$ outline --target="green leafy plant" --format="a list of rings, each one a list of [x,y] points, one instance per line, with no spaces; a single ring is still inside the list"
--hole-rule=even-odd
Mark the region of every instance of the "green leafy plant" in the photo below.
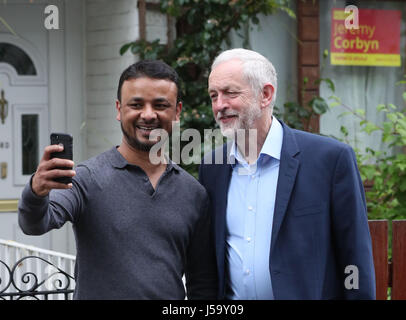
[[[376,124],[366,119],[364,110],[351,108],[342,104],[340,100],[336,96],[336,103],[344,107],[347,110],[342,115],[352,115],[358,118],[360,121],[361,130],[370,135],[378,130],[381,134],[381,140],[387,147],[390,152],[384,151],[380,151],[368,148],[363,152],[356,150],[357,158],[361,176],[364,182],[370,182],[372,185],[370,190],[366,192],[369,219],[387,219],[389,220],[406,218],[406,131],[406,119],[405,110],[392,104],[385,105],[381,104],[377,106],[377,113],[385,113],[385,121],[381,124]],[[340,130],[346,138],[348,135],[348,130],[343,125]],[[402,96],[406,103],[406,91]]]
[[[296,16],[290,6],[291,0],[162,0],[160,4],[162,12],[176,18],[176,31],[177,37],[174,42],[167,45],[162,45],[158,39],[151,42],[140,40],[125,44],[120,51],[121,55],[128,51],[139,56],[140,59],[159,59],[164,61],[175,69],[183,81],[182,89],[183,101],[183,110],[181,120],[181,130],[192,128],[198,129],[203,136],[204,129],[216,127],[212,114],[209,96],[207,92],[207,81],[211,64],[215,57],[225,48],[231,45],[229,38],[230,31],[234,30],[244,41],[244,47],[248,47],[244,32],[248,24],[259,25],[259,15],[269,15],[281,10],[293,18]],[[181,165],[196,177],[197,174],[197,165]]]
[[[316,128],[313,128],[311,121],[315,116],[319,116],[327,112],[329,108],[328,102],[323,98],[318,95],[314,95],[307,103],[303,105],[295,101],[291,101],[285,102],[283,106],[283,110],[279,109],[276,105],[273,112],[276,117],[282,119],[288,125],[293,128],[301,130],[305,130],[311,132],[316,133]],[[319,83],[326,82],[333,94],[335,90],[334,82],[330,79],[326,78],[320,78],[315,81],[316,86],[321,84]],[[304,94],[309,80],[305,77],[303,80],[303,84],[301,92],[302,98],[301,100],[304,101]]]

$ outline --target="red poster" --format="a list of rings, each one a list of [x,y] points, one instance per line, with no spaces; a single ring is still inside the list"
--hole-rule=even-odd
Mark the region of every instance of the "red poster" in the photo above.
[[[349,13],[345,13],[344,9],[332,9],[332,15],[331,38],[331,64],[336,65],[386,66],[400,66],[401,61],[400,54],[401,11],[391,10],[362,9],[358,9],[358,28],[350,28],[352,21],[346,26],[345,22],[349,17]]]

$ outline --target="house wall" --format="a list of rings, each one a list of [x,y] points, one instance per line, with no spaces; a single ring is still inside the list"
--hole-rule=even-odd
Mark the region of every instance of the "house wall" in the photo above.
[[[258,27],[254,26],[249,34],[251,49],[262,54],[272,62],[277,72],[278,84],[276,100],[276,106],[282,111],[284,103],[290,101],[295,101],[297,94],[297,89],[298,85],[297,78],[298,73],[297,66],[298,42],[296,38],[297,28],[297,20],[288,16],[286,13],[280,11],[268,16],[260,15],[259,18],[260,23]],[[296,7],[292,5],[292,10],[296,13]]]
[[[39,133],[42,140],[38,155],[42,157],[43,148],[49,143],[49,133],[54,132],[67,132],[72,134],[74,138],[74,159],[76,163],[83,161],[86,157],[82,151],[86,149],[85,132],[80,127],[85,121],[85,116],[84,49],[85,38],[84,29],[84,0],[53,0],[52,4],[58,8],[59,28],[55,29],[48,29],[44,27],[44,19],[48,16],[43,12],[49,1],[43,0],[30,1],[20,0],[9,0],[1,2],[0,13],[3,21],[0,28],[0,33],[2,41],[13,38],[26,48],[42,71],[38,85],[33,92],[22,86],[15,89],[10,101],[14,104],[18,101],[28,105],[40,105],[43,122],[40,124]],[[60,230],[54,230],[42,236],[28,236],[23,233],[18,224],[17,205],[24,183],[29,181],[30,175],[23,175],[16,183],[13,179],[12,186],[0,182],[0,239],[12,240],[46,249],[70,253],[75,251],[74,239],[70,223],[66,223]],[[17,167],[20,154],[16,153],[13,157],[13,166]],[[16,145],[18,135],[13,131],[13,140],[9,141]],[[19,174],[14,170],[9,172],[9,177],[15,177]],[[13,108],[9,113],[16,118],[17,109]],[[10,27],[5,27],[4,20]],[[13,120],[14,129],[17,122]],[[33,112],[39,111],[34,107]],[[16,147],[17,152],[22,152]]]
[[[87,89],[86,106],[87,158],[94,156],[121,142],[121,133],[119,122],[115,119],[116,115],[115,103],[119,78],[123,70],[135,61],[136,57],[128,52],[122,57],[119,52],[122,45],[139,38],[137,1],[131,0],[87,0],[86,5],[86,12],[85,16],[86,24],[86,72],[85,76]]]

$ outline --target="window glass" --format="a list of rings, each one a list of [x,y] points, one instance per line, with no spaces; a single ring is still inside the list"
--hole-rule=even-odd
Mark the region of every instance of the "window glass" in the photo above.
[[[335,91],[334,95],[340,98],[342,105],[332,108],[320,118],[320,133],[327,135],[331,135],[338,138],[345,139],[340,130],[341,125],[348,129],[348,136],[345,140],[363,153],[368,147],[377,150],[390,152],[381,141],[381,131],[376,131],[369,135],[361,130],[360,120],[354,116],[339,116],[347,111],[345,107],[362,110],[368,120],[378,125],[385,121],[384,113],[378,113],[376,107],[380,104],[393,104],[401,109],[405,106],[402,96],[406,85],[398,85],[399,81],[404,80],[406,57],[406,7],[404,3],[393,1],[360,1],[350,2],[360,9],[401,10],[400,50],[401,60],[401,67],[365,66],[354,66],[330,65],[330,57],[323,59],[323,52],[327,49],[330,53],[331,19],[331,12],[333,8],[340,8],[344,9],[348,1],[339,0],[335,1],[320,1],[320,47],[321,77],[331,79],[335,85]],[[320,86],[320,95],[326,99],[333,94],[325,83]]]
[[[39,119],[38,114],[23,114],[22,117],[22,165],[22,169],[23,175],[30,175],[35,172],[38,165],[38,159],[39,137]]]
[[[14,67],[19,75],[37,75],[37,71],[31,58],[22,50],[18,47],[14,45],[7,43],[0,43],[0,62],[9,64]]]

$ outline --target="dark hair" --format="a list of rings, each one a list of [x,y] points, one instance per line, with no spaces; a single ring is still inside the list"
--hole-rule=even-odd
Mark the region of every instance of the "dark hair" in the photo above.
[[[174,69],[162,61],[156,60],[143,60],[131,65],[125,70],[123,72],[120,77],[117,94],[117,98],[121,103],[121,89],[124,81],[131,79],[135,79],[143,77],[146,77],[154,79],[164,79],[169,80],[175,83],[177,87],[177,102],[181,102],[181,96],[180,79],[178,75]]]

